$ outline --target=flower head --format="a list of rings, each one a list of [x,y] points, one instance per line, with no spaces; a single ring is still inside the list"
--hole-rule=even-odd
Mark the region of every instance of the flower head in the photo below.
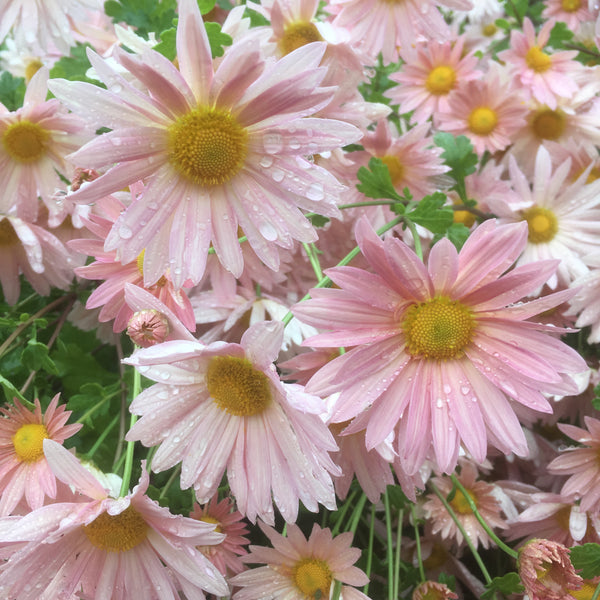
[[[444,584],[432,581],[426,581],[421,584],[413,591],[412,600],[458,600],[458,596],[453,592]]]

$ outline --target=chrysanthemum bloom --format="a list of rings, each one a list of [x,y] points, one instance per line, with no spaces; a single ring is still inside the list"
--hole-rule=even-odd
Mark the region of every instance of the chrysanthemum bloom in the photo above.
[[[55,47],[68,56],[70,47],[74,44],[69,18],[78,17],[83,18],[86,14],[87,9],[101,9],[102,3],[98,0],[45,0],[41,3],[37,0],[0,0],[0,44],[12,28],[15,38],[23,44],[39,46],[43,51]]]
[[[211,243],[223,265],[237,277],[243,270],[238,227],[242,230],[253,250],[274,271],[279,265],[277,247],[292,248],[294,240],[309,242],[317,240],[316,231],[299,208],[330,216],[338,215],[336,204],[342,187],[331,174],[306,160],[305,156],[331,150],[358,140],[362,135],[356,127],[336,120],[308,118],[329,102],[335,90],[318,87],[326,73],[318,67],[326,46],[321,43],[307,44],[278,61],[264,61],[260,56],[258,42],[242,40],[229,48],[214,72],[210,46],[196,1],[180,0],[177,35],[179,71],[165,57],[150,49],[138,56],[118,49],[113,54],[132,76],[131,83],[90,50],[89,59],[109,90],[83,83],[54,80],[50,89],[77,114],[94,114],[95,123],[109,127],[113,130],[96,138],[70,157],[79,164],[99,169],[110,167],[104,175],[73,193],[72,199],[89,203],[139,180],[147,180],[146,190],[116,222],[104,245],[107,251],[118,249],[123,263],[133,262],[145,249],[144,278],[146,286],[156,283],[168,269],[177,289],[188,279],[197,284],[204,273],[207,255]],[[136,84],[147,90],[147,94],[140,92]]]
[[[600,158],[596,150],[592,152],[592,148],[588,145],[580,145],[576,139],[571,138],[562,143],[557,143],[549,140],[543,143],[550,155],[554,166],[558,166],[564,162],[569,158],[571,159],[571,166],[569,178],[572,181],[576,180],[593,162],[592,168],[585,183],[590,183],[600,178]]]
[[[324,366],[310,381],[306,391],[326,396],[340,391],[332,420],[339,423],[361,415],[347,428],[348,434],[366,427],[366,442],[369,449],[380,443],[396,428],[397,451],[409,474],[416,472],[433,446],[440,471],[453,472],[461,442],[477,463],[485,460],[488,442],[505,453],[527,454],[527,443],[510,403],[511,399],[541,412],[552,412],[543,394],[577,389],[569,374],[587,369],[585,361],[572,349],[545,332],[556,329],[527,320],[562,302],[575,292],[567,290],[531,302],[514,304],[546,280],[556,270],[556,261],[540,262],[506,272],[525,247],[527,232],[526,224],[498,226],[493,219],[485,222],[474,230],[458,255],[453,244],[444,238],[432,247],[427,266],[402,241],[389,236],[383,242],[363,218],[356,227],[356,240],[374,273],[351,267],[329,268],[326,273],[340,289],[313,289],[310,300],[296,304],[292,311],[305,322],[330,331],[308,339],[304,344],[317,347],[358,346]]]
[[[515,29],[511,30],[511,48],[500,53],[499,58],[509,64],[513,73],[517,76],[525,91],[539,102],[546,105],[553,110],[557,108],[557,97],[570,97],[577,91],[578,86],[574,79],[582,70],[581,64],[573,60],[577,55],[577,51],[561,51],[550,53],[544,52],[544,48],[548,42],[551,31],[555,24],[555,20],[549,20],[544,23],[537,36],[532,22],[526,17],[523,22],[523,33]]]
[[[477,468],[470,462],[462,460],[460,473],[457,478],[465,488],[469,497],[474,503],[478,511],[490,528],[495,529],[503,529],[507,528],[506,521],[502,514],[502,507],[499,500],[497,486],[482,480],[478,480]],[[429,493],[423,507],[426,518],[431,525],[433,534],[439,534],[443,540],[453,541],[458,548],[466,544],[463,535],[456,525],[441,501],[435,494]],[[488,534],[478,521],[462,491],[456,488],[453,498],[449,503],[471,542],[477,547],[481,544],[485,548],[489,548],[492,542]],[[442,494],[447,497],[453,489],[453,481],[448,477],[433,477],[431,480]]]
[[[20,292],[20,274],[22,273],[35,291],[42,295],[48,295],[52,286],[67,290],[73,278],[73,271],[68,252],[56,237],[41,227],[27,222],[21,219],[0,214],[0,281],[5,300],[11,305],[17,302]]]
[[[0,186],[2,193],[0,204],[0,212],[16,211],[16,215],[26,220],[35,221],[38,210],[38,195],[47,204],[49,212],[53,212],[54,202],[52,198],[57,188],[65,187],[57,173],[71,177],[70,167],[63,157],[79,148],[90,136],[84,134],[84,122],[64,109],[57,99],[46,100],[47,94],[48,69],[44,66],[34,75],[26,89],[23,107],[11,112],[0,103]]]
[[[519,575],[527,593],[531,600],[573,600],[568,591],[579,589],[583,582],[582,578],[577,574],[571,562],[569,548],[559,543],[544,539],[536,539],[529,542],[519,550],[518,567]]]
[[[140,597],[149,600],[179,600],[181,591],[188,598],[204,599],[204,591],[220,596],[228,595],[228,586],[219,572],[195,546],[220,543],[222,536],[214,531],[215,526],[174,514],[145,495],[150,480],[143,463],[140,482],[129,495],[112,499],[100,481],[71,454],[55,442],[45,440],[44,452],[55,476],[80,494],[77,502],[61,502],[42,507],[19,519],[0,520],[0,541],[3,545],[14,542],[27,542],[18,546],[3,567],[0,577],[0,593],[2,597],[23,600],[51,600],[57,598],[69,598],[77,593],[86,598],[124,600]]]
[[[571,475],[562,488],[561,493],[568,496],[573,495],[580,498],[580,507],[582,511],[600,512],[600,465],[598,460],[600,453],[600,421],[590,416],[584,416],[586,429],[567,424],[557,424],[561,432],[584,446],[568,448],[548,465],[548,470],[551,474],[560,476]]]
[[[496,203],[494,209],[501,223],[525,221],[528,227],[528,240],[523,252],[517,261],[517,265],[528,264],[547,259],[556,259],[560,260],[555,276],[551,276],[547,283],[553,290],[559,285],[567,286],[575,279],[587,273],[588,269],[582,257],[587,254],[600,251],[600,181],[586,183],[592,167],[591,163],[573,184],[568,182],[571,163],[569,159],[553,170],[551,158],[545,147],[540,145],[535,161],[535,168],[532,187],[512,156],[509,160],[509,170],[511,182],[518,197],[516,202]]]
[[[227,497],[218,502],[218,495],[214,495],[208,504],[201,506],[196,504],[190,515],[194,519],[213,524],[216,532],[222,533],[225,537],[220,543],[199,548],[220,571],[224,575],[241,573],[246,568],[239,557],[247,553],[246,547],[250,541],[244,535],[250,533],[243,521],[243,515],[238,511],[234,509],[232,500]]]
[[[518,93],[508,82],[503,82],[500,73],[490,71],[485,79],[468,82],[449,96],[447,112],[439,113],[436,120],[439,129],[458,135],[466,135],[471,141],[477,153],[481,154],[486,150],[492,153],[506,149],[512,142],[514,134],[526,124],[527,109]]]
[[[346,600],[368,600],[367,596],[350,586],[364,586],[369,580],[365,573],[353,565],[358,559],[361,553],[359,549],[351,547],[353,534],[349,532],[341,534],[333,538],[329,528],[322,529],[315,523],[308,541],[296,524],[288,524],[287,537],[281,535],[273,529],[259,523],[262,530],[269,539],[274,548],[251,545],[249,554],[241,559],[246,563],[265,563],[266,566],[255,568],[235,576],[229,581],[233,586],[243,588],[232,595],[235,600],[254,600],[260,597],[269,600],[329,598],[335,582],[339,580],[342,584],[340,597]]]
[[[459,597],[444,584],[432,581],[425,581],[415,588],[412,595],[412,600],[458,600]]]
[[[587,339],[588,343],[596,343],[600,342],[600,251],[583,257],[584,263],[590,270],[573,281],[572,286],[578,290],[576,295],[569,302],[570,306],[568,314],[577,315],[576,326],[581,327],[591,326],[590,333]]]
[[[35,409],[31,412],[15,399],[14,405],[0,409],[3,418],[0,418],[0,516],[10,515],[23,497],[30,509],[36,509],[43,505],[46,497],[56,498],[56,479],[49,466],[43,452],[43,440],[49,438],[61,444],[82,428],[81,424],[65,425],[72,412],[65,410],[65,405],[58,406],[59,394],[52,399],[43,415],[39,400],[35,398]]]
[[[480,77],[481,73],[476,70],[477,59],[472,52],[464,54],[464,37],[459,37],[453,42],[448,41],[442,42],[434,40],[420,44],[414,49],[408,48],[401,52],[404,62],[400,70],[390,75],[389,79],[400,84],[386,91],[384,95],[392,100],[392,104],[399,104],[399,110],[403,113],[415,110],[411,120],[420,124],[432,116],[437,117],[437,113],[448,111],[448,95],[455,89],[459,89],[462,84]]]
[[[580,24],[586,22],[593,20],[595,18],[592,12],[586,4],[585,0],[545,0],[545,7],[541,17],[548,19],[553,19],[564,22],[570,30],[575,31],[579,28]]]
[[[281,347],[283,328],[281,322],[263,322],[250,327],[243,335],[240,344],[217,342],[207,345],[185,341],[169,342],[138,351],[124,361],[137,367],[146,377],[159,382],[141,393],[131,404],[130,410],[141,417],[127,434],[127,440],[141,440],[145,446],[160,445],[152,461],[152,469],[158,473],[182,461],[181,484],[183,489],[194,486],[199,502],[206,502],[215,494],[225,471],[239,511],[254,522],[257,516],[274,523],[273,501],[287,522],[296,521],[299,499],[310,511],[317,512],[319,502],[330,508],[336,507],[331,475],[340,473],[327,454],[338,449],[332,436],[319,416],[324,404],[319,398],[305,393],[300,386],[281,383],[273,364]]]

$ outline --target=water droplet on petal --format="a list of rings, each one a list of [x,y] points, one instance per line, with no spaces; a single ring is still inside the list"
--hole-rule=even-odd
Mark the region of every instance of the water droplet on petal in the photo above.
[[[325,197],[324,192],[323,186],[318,183],[311,183],[306,190],[306,197],[311,200],[316,201],[320,201]]]
[[[133,233],[131,229],[127,226],[123,225],[119,228],[118,232],[119,236],[123,239],[129,239],[132,237]]]

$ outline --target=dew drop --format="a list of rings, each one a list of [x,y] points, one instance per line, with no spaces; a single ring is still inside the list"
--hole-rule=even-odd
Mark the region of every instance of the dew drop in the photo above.
[[[122,225],[119,229],[118,231],[118,235],[123,239],[129,239],[132,237],[133,233],[131,229],[127,226],[126,225]]]
[[[273,180],[278,183],[282,181],[283,181],[285,175],[283,171],[280,169],[276,168],[272,170],[271,175]]]
[[[470,388],[467,386],[461,386],[460,390],[463,395],[468,395],[470,391]]]
[[[268,155],[263,155],[260,160],[259,163],[263,168],[268,168],[273,164],[274,160],[272,156]]]
[[[320,201],[325,197],[323,187],[320,183],[313,183],[308,186],[306,193],[306,197],[311,200],[316,201]]]
[[[263,145],[264,149],[267,154],[275,154],[281,151],[283,147],[283,137],[278,133],[266,133],[263,138]]]
[[[258,227],[261,235],[268,241],[275,241],[277,238],[277,232],[275,228],[270,223],[266,222],[261,222]]]
[[[452,391],[452,389],[450,385],[448,384],[444,384],[443,386],[443,390],[445,394],[450,394]]]

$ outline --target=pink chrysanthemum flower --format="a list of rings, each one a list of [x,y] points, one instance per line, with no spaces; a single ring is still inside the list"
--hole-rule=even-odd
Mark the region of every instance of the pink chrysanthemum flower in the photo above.
[[[266,566],[251,569],[232,578],[230,582],[233,586],[242,588],[233,595],[234,600],[254,600],[258,597],[271,600],[329,598],[335,582],[339,580],[342,584],[340,598],[347,600],[368,600],[367,596],[350,586],[363,586],[369,581],[364,572],[353,565],[360,558],[361,550],[351,547],[353,534],[349,532],[341,534],[333,538],[329,528],[322,529],[315,523],[308,540],[297,525],[289,523],[286,538],[273,529],[259,523],[262,530],[269,539],[274,548],[250,546],[251,552],[242,558],[245,563],[265,563]]]
[[[145,494],[150,480],[143,463],[141,480],[131,493],[121,498],[111,498],[102,483],[71,454],[55,442],[47,440],[43,443],[45,455],[56,477],[80,494],[77,502],[61,502],[42,507],[17,520],[0,520],[0,540],[3,544],[20,542],[3,566],[0,582],[1,597],[32,600],[79,597],[118,600],[141,598],[149,600],[179,600],[181,591],[188,598],[205,599],[204,591],[224,597],[229,593],[227,584],[217,569],[195,546],[220,543],[222,536],[214,531],[214,526],[171,513]]]
[[[318,238],[315,229],[303,215],[300,208],[330,216],[338,215],[336,204],[342,187],[331,174],[306,160],[305,156],[331,150],[358,140],[362,136],[356,127],[336,120],[309,118],[331,100],[334,90],[319,87],[327,71],[318,68],[326,45],[321,43],[307,44],[278,61],[262,60],[257,41],[243,39],[229,48],[214,71],[210,47],[198,6],[194,0],[180,0],[177,37],[179,71],[165,57],[150,49],[139,56],[117,49],[113,55],[131,76],[132,82],[121,76],[105,61],[90,51],[88,57],[109,90],[84,83],[52,80],[51,90],[77,114],[93,113],[97,123],[111,128],[112,132],[99,136],[70,157],[79,164],[100,169],[109,167],[105,174],[71,194],[79,202],[91,202],[138,180],[146,180],[146,189],[116,222],[106,241],[105,250],[118,250],[124,264],[133,261],[145,249],[144,272],[145,285],[155,284],[168,269],[177,289],[188,279],[197,284],[203,275],[210,244],[225,267],[237,277],[244,270],[239,241],[240,227],[254,251],[270,268],[277,270],[279,263],[277,247],[292,248],[294,241],[311,242]],[[140,83],[147,93],[139,92]]]
[[[600,342],[600,251],[590,255],[584,256],[583,260],[585,264],[590,270],[573,281],[572,287],[577,289],[577,294],[569,300],[570,307],[568,311],[568,315],[577,315],[576,327],[582,327],[591,326],[590,333],[587,339],[588,343],[596,343]]]
[[[511,66],[512,70],[522,84],[524,90],[539,102],[546,105],[554,111],[557,107],[557,97],[569,98],[577,91],[578,85],[573,79],[582,69],[581,64],[574,61],[577,51],[564,51],[554,52],[550,54],[543,51],[549,39],[551,30],[555,24],[554,20],[547,20],[537,34],[531,21],[526,17],[523,22],[523,33],[515,29],[511,30],[511,48],[502,52],[497,56]]]
[[[412,595],[412,600],[458,600],[459,597],[444,584],[432,581],[425,581],[416,587]]]
[[[41,409],[40,402],[36,398],[34,411],[28,410],[15,399],[14,405],[0,409],[3,418],[0,419],[0,517],[11,514],[23,498],[31,509],[36,509],[43,505],[46,497],[56,498],[56,479],[49,466],[43,452],[43,440],[49,438],[61,444],[82,428],[81,424],[65,425],[72,412],[65,410],[65,405],[58,406],[58,393],[52,400],[43,415]]]
[[[77,149],[90,137],[83,134],[83,121],[67,112],[56,99],[46,100],[47,94],[48,69],[43,67],[34,75],[26,89],[23,107],[11,112],[0,103],[0,182],[2,196],[0,212],[7,213],[16,211],[16,215],[26,220],[35,221],[38,213],[38,195],[45,202],[51,215],[55,210],[55,203],[53,199],[56,189],[64,187],[58,173],[71,177],[70,167],[63,157]]]
[[[363,218],[356,227],[356,241],[374,273],[351,267],[336,267],[325,272],[340,289],[312,289],[311,299],[293,306],[293,312],[309,324],[330,331],[306,340],[305,345],[320,347],[358,346],[324,366],[310,381],[306,390],[324,396],[340,392],[332,419],[336,423],[359,417],[347,430],[348,434],[366,427],[366,443],[370,449],[383,441],[395,428],[398,453],[409,474],[416,472],[433,447],[440,471],[453,472],[461,442],[477,462],[485,460],[488,442],[506,453],[527,454],[527,443],[510,401],[515,401],[538,411],[552,412],[542,393],[560,393],[577,390],[570,374],[586,370],[585,361],[572,349],[547,333],[555,328],[525,320],[561,303],[575,292],[567,290],[531,302],[514,304],[543,283],[557,269],[555,260],[523,266],[504,274],[524,249],[527,233],[526,224],[498,226],[493,219],[485,222],[474,230],[458,255],[453,244],[444,238],[432,247],[427,266],[400,239],[389,237],[382,241]]]
[[[557,424],[560,431],[585,447],[569,447],[565,452],[553,460],[547,467],[550,474],[560,476],[571,475],[562,488],[561,493],[568,496],[574,495],[580,498],[580,507],[582,511],[600,512],[600,467],[599,463],[600,447],[600,420],[588,416],[584,417],[586,429],[567,424]]]
[[[471,141],[476,151],[481,154],[486,150],[492,153],[506,149],[512,143],[514,134],[526,124],[527,110],[522,100],[509,83],[503,83],[500,73],[491,71],[485,79],[468,82],[449,96],[448,103],[448,111],[439,114],[436,120],[439,129],[458,135],[466,135]]]
[[[472,52],[464,53],[464,37],[459,37],[453,42],[448,41],[440,42],[434,40],[418,45],[416,49],[409,48],[402,52],[404,63],[399,71],[390,75],[389,79],[400,84],[386,91],[384,95],[392,100],[392,104],[399,104],[400,113],[404,113],[415,110],[411,120],[421,124],[431,116],[437,117],[438,113],[448,111],[448,96],[453,90],[458,89],[466,82],[479,78],[482,74],[476,70],[477,59]]]
[[[224,575],[241,573],[246,568],[239,557],[247,553],[246,547],[250,541],[244,535],[250,533],[243,521],[243,516],[239,511],[234,510],[232,500],[226,497],[219,502],[216,494],[207,505],[201,506],[196,504],[189,517],[215,525],[215,531],[226,536],[220,543],[199,548],[220,571]]]
[[[579,28],[580,24],[593,20],[594,16],[588,6],[586,6],[585,0],[545,0],[545,7],[542,13],[542,17],[546,19],[554,19],[566,23],[568,28],[574,32]]]
[[[518,567],[519,575],[527,593],[531,600],[573,600],[570,591],[579,589],[584,581],[576,572],[571,562],[569,548],[558,543],[545,539],[536,539],[529,542],[519,550]]]
[[[152,461],[152,469],[158,473],[182,461],[181,480],[182,489],[194,486],[199,502],[206,502],[213,496],[225,471],[239,510],[254,523],[256,517],[274,523],[273,501],[287,522],[296,521],[299,499],[310,511],[317,512],[319,502],[332,509],[336,504],[330,473],[339,474],[328,453],[338,449],[332,436],[319,416],[324,404],[319,398],[305,393],[301,386],[281,383],[273,364],[281,347],[283,332],[282,323],[270,321],[253,325],[243,335],[240,344],[216,342],[206,346],[198,342],[169,342],[138,351],[124,362],[135,366],[147,377],[159,382],[141,393],[131,404],[130,411],[143,417],[127,433],[127,440],[141,440],[145,446],[160,445]]]

